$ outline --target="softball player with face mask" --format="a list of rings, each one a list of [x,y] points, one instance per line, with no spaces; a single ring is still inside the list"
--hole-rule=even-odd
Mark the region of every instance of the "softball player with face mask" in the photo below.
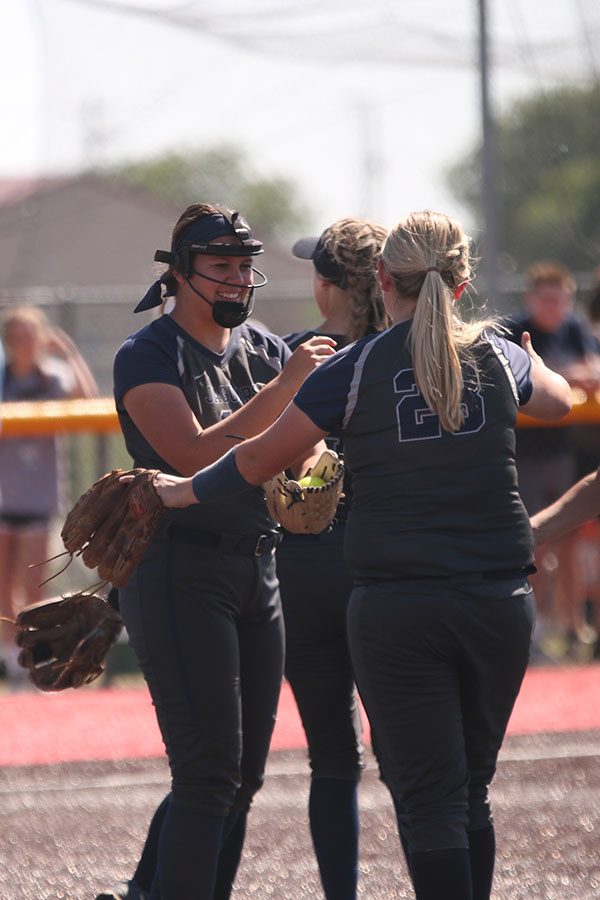
[[[284,610],[286,642],[286,675],[295,696],[306,734],[312,775],[309,805],[310,826],[325,894],[328,900],[354,900],[357,886],[359,822],[358,817],[357,786],[362,768],[361,726],[346,636],[346,608],[353,584],[343,558],[344,529],[351,490],[348,478],[345,485],[345,503],[339,512],[335,527],[321,535],[286,535],[277,552],[277,570]],[[330,336],[338,348],[367,334],[381,331],[388,323],[376,275],[376,262],[387,232],[382,226],[357,218],[345,218],[333,224],[319,237],[301,239],[291,251],[298,257],[312,260],[314,267],[313,287],[315,300],[324,321],[315,329],[287,335],[284,340],[292,352],[308,340]],[[155,869],[159,832],[169,803],[168,797],[156,813],[136,874],[129,884],[100,895],[96,900],[134,899],[141,886],[151,884]],[[221,859],[216,894],[218,900],[229,896],[232,882],[231,863],[226,866],[226,858],[239,859],[243,820],[241,816]],[[327,437],[327,444],[334,450],[341,451],[339,435]]]
[[[155,539],[128,585],[119,592],[121,614],[151,693],[170,764],[173,790],[159,810],[158,867],[149,895],[152,900],[207,900],[229,896],[242,845],[246,812],[262,781],[283,672],[283,629],[274,553],[281,536],[268,514],[263,490],[259,489],[201,508],[174,512],[163,518]],[[306,342],[292,355],[282,340],[245,322],[252,309],[254,258],[263,249],[239,215],[204,203],[188,207],[175,226],[170,252],[157,251],[155,259],[168,265],[166,273],[150,289],[135,311],[161,305],[163,289],[175,299],[174,308],[128,338],[117,353],[114,370],[116,403],[124,438],[135,465],[187,475],[213,462],[243,438],[259,434],[279,416],[308,373],[334,351],[334,341],[324,336]],[[146,897],[150,888],[136,880],[99,896]]]
[[[488,795],[505,729],[527,665],[533,620],[533,598],[527,579],[533,560],[532,533],[517,487],[514,429],[518,407],[541,419],[562,417],[570,408],[570,391],[566,381],[524,350],[495,333],[493,322],[462,321],[455,303],[471,276],[468,241],[458,223],[441,214],[427,211],[410,215],[390,230],[377,268],[392,328],[345,347],[308,378],[282,417],[263,434],[246,442],[191,479],[158,476],[158,490],[167,505],[182,507],[245,491],[279,471],[325,435],[341,429],[346,461],[353,479],[353,499],[345,536],[345,555],[355,583],[348,610],[348,631],[352,662],[359,690],[375,733],[384,777],[393,795],[417,900],[489,900],[496,848]]]

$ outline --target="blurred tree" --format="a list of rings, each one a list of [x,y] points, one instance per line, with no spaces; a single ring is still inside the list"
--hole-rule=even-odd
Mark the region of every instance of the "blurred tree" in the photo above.
[[[519,270],[538,258],[556,259],[576,270],[586,270],[600,262],[600,87],[566,87],[527,98],[516,103],[496,122],[500,251],[512,258]],[[481,145],[449,169],[446,182],[454,195],[472,214],[479,225],[482,221],[481,198]]]
[[[143,160],[118,165],[110,169],[110,174],[134,186],[142,187],[183,208],[191,203],[202,201],[219,203],[241,211],[257,235],[264,238],[283,235],[304,229],[311,218],[310,210],[299,197],[297,188],[291,180],[282,177],[262,178],[256,175],[244,154],[234,146],[226,144],[205,149],[186,152],[171,151]]]

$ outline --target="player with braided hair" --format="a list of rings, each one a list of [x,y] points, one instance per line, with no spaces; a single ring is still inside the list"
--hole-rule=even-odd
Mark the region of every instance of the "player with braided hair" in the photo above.
[[[320,535],[286,534],[276,555],[286,630],[286,676],[296,700],[307,739],[311,773],[309,823],[326,900],[354,900],[357,891],[359,832],[357,786],[363,766],[360,719],[346,633],[346,612],[353,581],[344,560],[343,547],[346,520],[351,501],[351,482],[347,476],[344,485],[345,499],[332,530]],[[323,320],[316,329],[289,335],[283,339],[292,350],[310,336],[326,334],[334,338],[337,348],[386,328],[389,323],[377,278],[376,266],[387,232],[382,225],[359,218],[344,218],[332,224],[318,237],[301,238],[292,249],[295,256],[313,261],[313,296]],[[329,435],[326,442],[334,450],[342,452],[340,432]]]
[[[468,241],[458,223],[438,212],[416,212],[398,223],[386,237],[378,267],[384,303],[393,327],[347,346],[310,375],[284,414],[267,431],[232,450],[214,465],[188,479],[157,475],[156,488],[166,506],[207,505],[262,484],[327,434],[342,430],[346,463],[353,477],[353,498],[345,536],[345,555],[355,582],[348,609],[349,646],[357,683],[374,731],[385,780],[393,795],[417,900],[490,900],[496,846],[488,795],[504,733],[527,666],[533,621],[533,596],[526,576],[533,568],[533,535],[517,487],[514,429],[518,407],[540,419],[556,419],[570,411],[571,397],[568,383],[531,354],[528,335],[521,348],[494,332],[494,321],[465,321],[456,305],[471,275]]]
[[[315,300],[325,320],[314,333],[331,333],[341,325],[346,342],[358,340],[368,334],[384,330],[389,324],[376,276],[376,265],[387,231],[382,225],[365,219],[349,217],[334,222],[318,237],[303,238],[295,243],[292,252],[299,258],[312,260],[314,267],[314,286]]]

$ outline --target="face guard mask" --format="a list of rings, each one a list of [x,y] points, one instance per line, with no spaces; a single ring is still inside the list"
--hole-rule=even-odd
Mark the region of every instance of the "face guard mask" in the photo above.
[[[210,301],[191,283],[191,277],[195,275],[217,284],[231,287],[231,283],[212,278],[194,269],[194,257],[198,255],[250,257],[264,252],[261,242],[253,238],[249,227],[236,211],[229,215],[224,213],[212,214],[193,222],[181,234],[170,251],[157,250],[154,257],[155,261],[166,263],[182,274],[191,289],[212,308],[213,319],[221,327],[229,329],[242,324],[252,313],[255,289],[267,284],[267,277],[259,270],[252,266],[252,271],[259,275],[262,280],[258,283],[248,287],[248,296],[244,302],[222,300]],[[133,312],[137,312],[157,306],[162,302],[163,275],[150,289]],[[221,236],[234,236],[238,242],[229,244],[210,242]]]

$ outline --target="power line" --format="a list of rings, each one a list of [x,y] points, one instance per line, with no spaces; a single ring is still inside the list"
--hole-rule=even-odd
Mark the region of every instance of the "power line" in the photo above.
[[[199,13],[195,4],[186,3],[166,8],[145,7],[125,0],[70,0],[79,4],[107,12],[114,12],[164,23],[183,30],[199,32],[233,43],[251,52],[316,61],[405,66],[445,67],[469,69],[477,63],[476,39],[463,38],[443,29],[402,21],[395,9],[386,2],[376,10],[361,3],[349,11],[347,3],[337,12],[328,5],[324,9],[322,0],[276,9],[228,12]],[[596,32],[600,41],[600,30],[587,29],[581,41],[566,43],[562,40],[536,44],[537,57],[544,56],[555,66],[557,54],[579,51],[594,41]],[[495,58],[498,64],[508,67],[531,67],[524,61],[527,47],[495,41]],[[270,25],[282,19],[289,25],[287,29],[269,30]],[[415,38],[423,43],[414,50]],[[354,38],[352,48],[347,47],[349,38]]]

